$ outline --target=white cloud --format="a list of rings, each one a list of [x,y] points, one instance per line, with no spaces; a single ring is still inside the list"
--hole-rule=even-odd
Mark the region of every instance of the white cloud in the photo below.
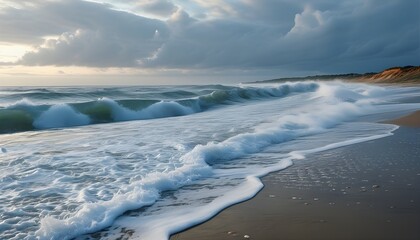
[[[316,28],[320,27],[324,24],[325,20],[324,19],[323,14],[321,11],[312,9],[310,6],[307,6],[302,13],[298,14],[295,15],[295,19],[294,20],[295,24],[289,33],[294,34],[298,34],[308,32],[306,31],[316,30]]]

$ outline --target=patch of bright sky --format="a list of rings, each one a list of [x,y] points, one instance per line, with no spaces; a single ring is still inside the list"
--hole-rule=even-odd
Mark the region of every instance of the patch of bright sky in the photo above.
[[[22,45],[10,43],[4,43],[0,42],[0,62],[14,62],[16,61],[27,52],[33,50],[32,46],[26,45]]]
[[[26,52],[33,51],[35,50],[33,46],[30,45],[18,44],[7,42],[0,42],[0,62],[8,62],[10,63],[18,61]],[[42,38],[45,40],[57,39],[61,36],[55,35],[57,36],[50,35],[52,36],[46,36]],[[45,45],[41,45],[41,47],[45,47]],[[47,43],[47,41],[44,42]]]
[[[108,79],[108,85],[128,84],[143,83],[142,79],[149,81],[149,84],[156,82],[154,73],[149,70],[126,68],[101,68],[79,67],[75,66],[67,67],[45,66],[30,66],[6,65],[4,66],[0,66],[0,86],[25,86],[48,85],[94,85],[104,80],[106,85]],[[72,80],[68,82],[63,80]]]
[[[265,76],[243,70],[239,71],[225,72],[210,71],[212,73],[192,70],[157,69],[151,70],[146,70],[127,68],[108,68],[104,69],[83,67],[65,67],[43,66],[0,66],[0,86],[72,86],[95,85],[167,85],[190,84],[201,84],[216,83],[224,84],[228,83],[232,84],[251,81],[271,79],[279,74],[274,74]]]
[[[193,17],[196,18],[203,18],[207,17],[206,15],[206,11],[203,11],[203,8],[193,0],[173,0],[174,4],[181,7],[181,8]]]
[[[162,20],[166,20],[166,19],[140,10],[135,8],[136,2],[137,1],[131,0],[133,1],[115,0],[89,0],[89,2],[93,2],[97,3],[108,4],[112,7],[111,8],[116,10],[123,11],[131,13],[142,16],[143,17],[158,19]]]
[[[195,18],[205,18],[210,17],[205,10],[209,7],[213,7],[221,2],[218,0],[214,3],[210,3],[213,1],[206,1],[208,2],[200,0],[173,0],[174,5],[183,10]],[[146,12],[134,7],[138,1],[133,0],[129,1],[121,0],[89,0],[92,2],[102,3],[109,4],[113,6],[112,8],[118,10],[125,11],[140,15],[144,17],[156,18],[157,19],[166,20],[166,19]]]
[[[55,1],[53,0],[18,0],[20,1],[14,0],[0,0],[0,12],[2,8],[3,9],[10,8],[22,9],[28,7],[33,7],[40,3],[38,2],[47,1]]]

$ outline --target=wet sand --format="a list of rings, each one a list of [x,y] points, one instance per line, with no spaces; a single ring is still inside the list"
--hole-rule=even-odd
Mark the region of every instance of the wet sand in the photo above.
[[[288,169],[271,174],[263,178],[265,187],[257,196],[246,202],[229,207],[210,220],[198,226],[172,236],[171,240],[242,239],[262,239],[266,240],[283,239],[420,239],[420,127],[420,112],[390,122],[402,125],[393,136],[318,153],[298,161]]]
[[[420,110],[405,116],[404,116],[400,118],[389,121],[387,121],[387,123],[396,124],[396,125],[412,127],[420,127]]]

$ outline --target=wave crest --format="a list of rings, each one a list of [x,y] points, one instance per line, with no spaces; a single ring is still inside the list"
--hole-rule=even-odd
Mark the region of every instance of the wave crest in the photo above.
[[[319,83],[312,82],[286,83],[274,86],[257,86],[235,87],[219,86],[214,90],[209,93],[204,91],[202,95],[190,98],[170,100],[164,99],[139,99],[115,100],[110,98],[104,97],[94,101],[79,103],[61,103],[53,105],[37,105],[29,99],[24,98],[4,108],[0,108],[0,121],[5,122],[0,129],[0,133],[24,131],[38,129],[60,128],[102,123],[172,117],[192,114],[205,111],[211,108],[220,107],[227,105],[272,98],[286,97],[291,94],[296,94],[316,91],[319,87]],[[179,97],[185,96],[190,97],[194,94],[184,91],[179,92],[161,93],[162,97],[173,96]]]

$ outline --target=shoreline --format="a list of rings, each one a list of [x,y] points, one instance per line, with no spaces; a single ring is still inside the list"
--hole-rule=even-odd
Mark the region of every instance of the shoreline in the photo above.
[[[400,67],[393,67],[383,70],[379,72],[359,73],[330,74],[322,75],[313,75],[302,77],[285,77],[268,80],[257,81],[252,83],[270,83],[292,81],[319,80],[332,81],[340,79],[344,81],[361,83],[376,84],[412,84],[416,85],[420,83],[420,66],[407,66],[403,67],[399,66]]]
[[[397,125],[401,126],[410,127],[414,127],[419,128],[420,126],[420,110],[415,111],[405,116],[403,116],[399,118],[388,121],[384,121],[384,123],[388,123]]]
[[[229,207],[206,222],[171,236],[171,240],[208,239],[296,239],[420,239],[420,230],[416,227],[420,225],[420,183],[420,168],[420,164],[413,161],[419,155],[420,145],[416,140],[420,138],[420,110],[405,116],[385,122],[401,126],[392,136],[314,154],[301,161],[296,161],[294,165],[282,171],[271,173],[261,179],[265,187],[252,199]],[[397,172],[400,178],[396,178]]]

